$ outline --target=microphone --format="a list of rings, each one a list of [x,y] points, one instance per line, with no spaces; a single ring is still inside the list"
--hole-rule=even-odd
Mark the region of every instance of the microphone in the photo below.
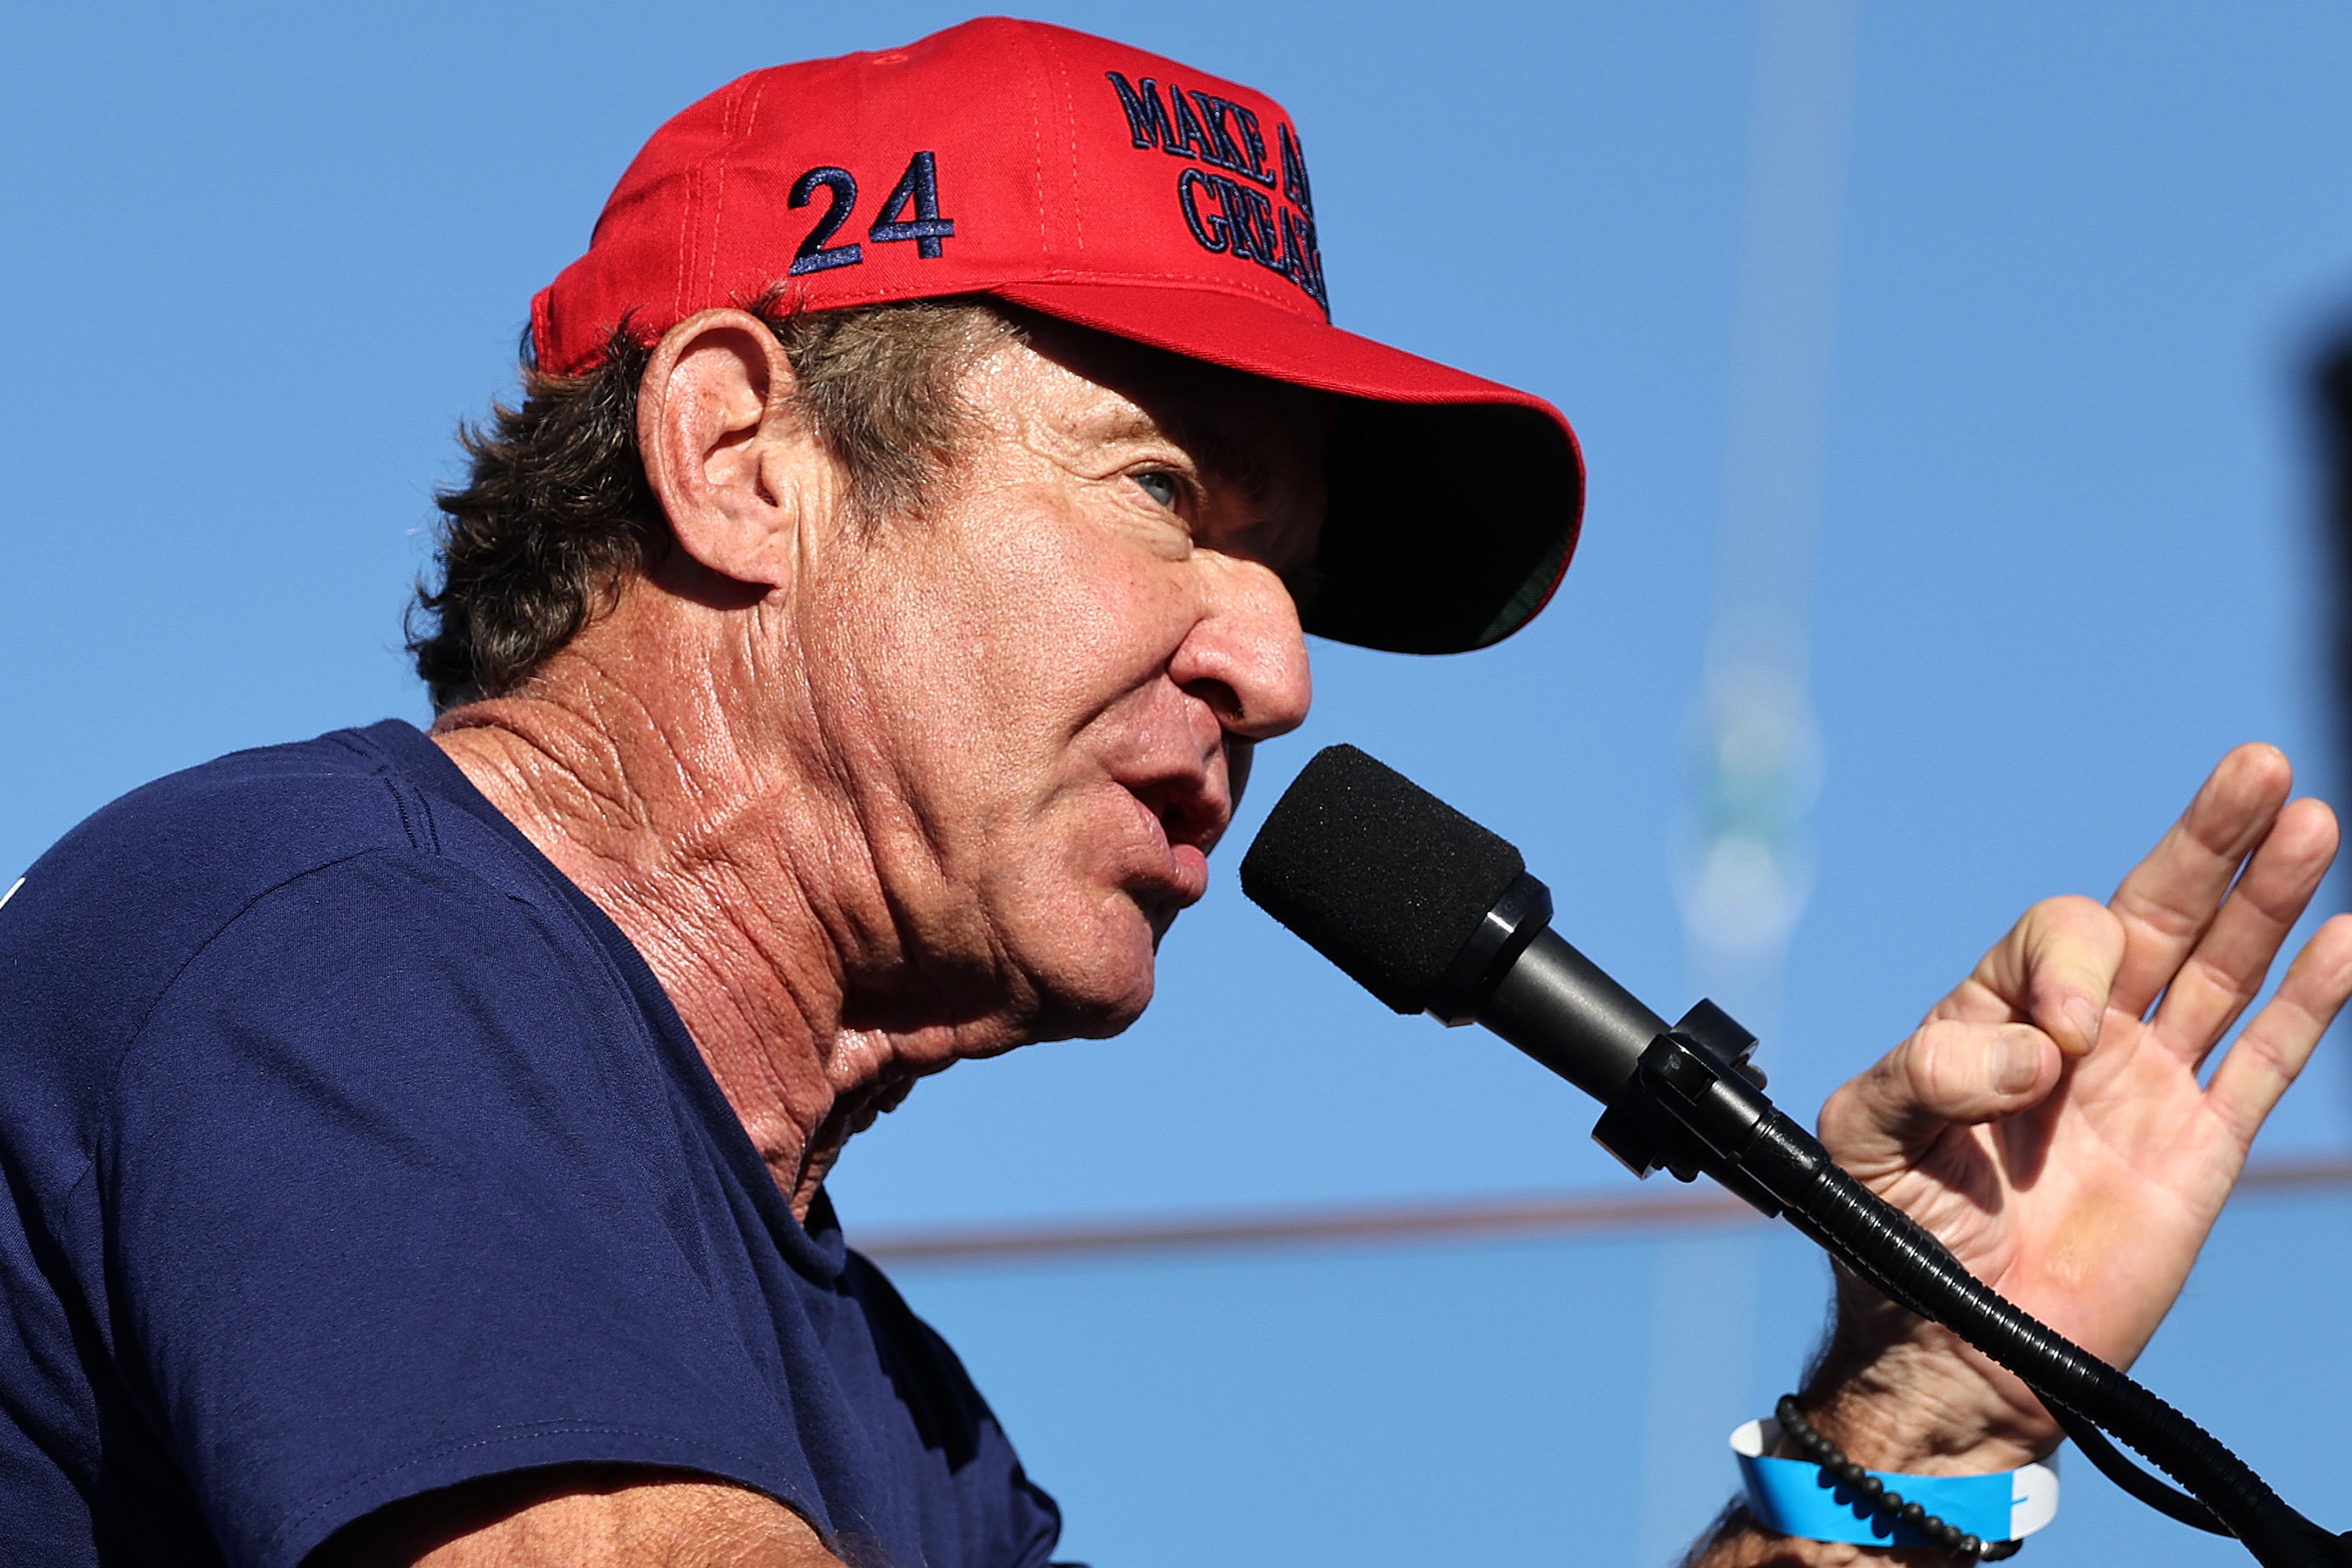
[[[1316,755],[1276,804],[1239,868],[1244,893],[1400,1014],[1426,1010],[1451,1026],[1477,1021],[1608,1106],[1592,1134],[1639,1177],[1664,1167],[1686,1183],[1705,1172],[1769,1218],[1783,1218],[1902,1306],[1941,1323],[2027,1382],[2095,1465],[2132,1496],[2199,1528],[2238,1536],[2265,1568],[2340,1568],[2352,1562],[2352,1534],[2338,1542],[2292,1509],[2238,1457],[2168,1404],[1990,1291],[1920,1225],[1864,1187],[1761,1093],[1763,1076],[1748,1063],[1756,1040],[1712,1002],[1702,1000],[1671,1027],[1549,928],[1552,899],[1513,845],[1355,747],[1340,744]],[[2191,1488],[2184,1494],[2135,1467],[2100,1434],[2108,1428]]]
[[[1244,893],[1398,1013],[1430,1012],[1450,1026],[1478,1021],[1605,1104],[1617,1098],[1665,1022],[1549,927],[1554,906],[1547,885],[1528,873],[1517,848],[1355,747],[1339,744],[1312,758],[1277,804],[1240,865]]]
[[[1278,801],[1239,867],[1244,893],[1398,1013],[1427,1011],[1452,1027],[1476,1021],[1608,1107],[1593,1136],[1638,1176],[1662,1167],[1686,1182],[1704,1171],[1770,1215],[1779,1206],[1672,1120],[1654,1114],[1637,1079],[1644,1052],[1668,1034],[1711,1054],[1723,1091],[1699,1090],[1702,1098],[1737,1101],[1717,1110],[1749,1124],[1762,1113],[1734,1080],[1760,1088],[1763,1075],[1748,1064],[1756,1039],[1710,1001],[1702,1001],[1673,1027],[1550,928],[1552,896],[1512,844],[1356,747],[1339,744],[1316,755]]]

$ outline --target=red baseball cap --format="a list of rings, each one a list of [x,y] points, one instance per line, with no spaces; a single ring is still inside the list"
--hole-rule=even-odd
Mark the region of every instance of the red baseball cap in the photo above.
[[[1566,568],[1582,516],[1582,460],[1567,420],[1544,401],[1332,327],[1305,157],[1291,117],[1267,96],[1144,52],[1061,26],[984,17],[899,48],[777,67],[741,77],[657,130],[624,175],[599,219],[589,249],[532,302],[532,343],[540,370],[563,375],[593,368],[616,325],[648,341],[701,308],[751,305],[778,285],[786,308],[816,311],[925,298],[976,294],[1225,367],[1339,394],[1327,521],[1304,621],[1308,632],[1381,650],[1440,653],[1486,646],[1518,629],[1546,603]]]

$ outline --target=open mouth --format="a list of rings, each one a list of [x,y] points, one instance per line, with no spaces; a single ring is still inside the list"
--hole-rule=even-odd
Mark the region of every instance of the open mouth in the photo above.
[[[1229,820],[1229,810],[1220,798],[1202,781],[1186,780],[1129,787],[1129,791],[1153,818],[1170,847],[1190,847],[1205,856],[1222,837]]]
[[[1153,828],[1165,859],[1165,873],[1153,878],[1177,897],[1180,907],[1197,901],[1206,891],[1210,875],[1205,859],[1223,832],[1229,815],[1222,800],[1200,781],[1188,779],[1125,786]]]

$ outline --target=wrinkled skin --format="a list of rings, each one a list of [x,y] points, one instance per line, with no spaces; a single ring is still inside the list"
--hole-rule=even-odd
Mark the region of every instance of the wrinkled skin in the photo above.
[[[2082,1346],[2127,1367],[2169,1309],[2243,1166],[2249,1145],[2352,989],[2352,915],[2327,920],[2292,962],[2277,990],[2200,1084],[2198,1075],[2253,998],[2334,856],[2338,829],[2324,803],[2289,800],[2292,770],[2275,748],[2245,745],[2225,757],[2179,821],[2105,904],[2072,896],[2038,904],[1902,1045],[1831,1097],[1819,1120],[1822,1141],[1847,1169],[1936,1232],[1975,1275]],[[1977,1473],[2013,1469],[2055,1448],[2061,1434],[2042,1406],[2010,1374],[1851,1279],[1841,1279],[1838,1324],[1803,1397],[1817,1423],[1866,1467],[1908,1473]],[[1734,1520],[1702,1557],[1709,1565],[1884,1559],[1885,1552],[1768,1539]],[[1892,1553],[1938,1563],[1944,1553]]]
[[[911,887],[956,930],[937,943],[1017,997],[1024,1037],[1113,1033],[1134,1020],[1151,996],[1156,940],[1208,887],[1207,855],[1231,820],[1236,791],[1234,755],[1301,722],[1310,693],[1304,640],[1280,573],[1307,563],[1322,511],[1318,406],[1313,396],[1237,376],[1181,376],[1181,361],[1143,361],[1160,372],[1152,390],[1117,390],[1135,371],[1083,339],[1057,345],[1055,360],[1024,348],[993,355],[974,378],[974,445],[937,511],[917,527],[887,527],[813,586],[803,655],[825,684],[817,717],[833,736],[865,821],[893,826],[876,856],[882,881],[904,903]]]
[[[1116,1032],[1150,999],[1157,937],[1206,888],[1206,854],[1226,827],[1250,746],[1299,723],[1311,695],[1304,639],[1282,576],[1310,559],[1321,517],[1322,407],[1317,396],[1045,326],[987,354],[964,384],[971,429],[919,517],[855,517],[837,470],[790,396],[791,369],[764,329],[741,312],[710,311],[672,331],[657,350],[641,392],[641,448],[677,541],[665,560],[517,693],[446,714],[436,734],[456,760],[644,950],[781,1184],[803,1211],[844,1139],[926,1072],[1042,1038]]]
[[[665,336],[640,392],[640,445],[677,545],[521,692],[447,715],[436,736],[478,786],[632,936],[663,982],[777,1181],[803,1213],[844,1140],[926,1071],[1054,1035],[1115,1032],[1150,999],[1156,941],[1202,890],[1255,743],[1297,726],[1310,697],[1306,650],[1285,580],[1309,559],[1321,517],[1320,449],[1327,414],[1316,397],[1049,326],[989,353],[968,382],[971,438],[919,517],[860,519],[792,396],[791,370],[762,327],[740,312],[709,311]],[[2169,1306],[2242,1165],[2248,1142],[2352,986],[2352,921],[2327,925],[2203,1090],[2195,1071],[2253,993],[2334,851],[2326,808],[2287,800],[2284,759],[2250,747],[2227,758],[2183,821],[2106,906],[2070,898],[2038,905],[1913,1037],[1831,1099],[1821,1132],[1843,1164],[1941,1234],[1978,1274],[2099,1354],[2127,1363]],[[808,1524],[772,1500],[674,1475],[565,1467],[416,1499],[346,1531],[319,1560],[344,1565],[833,1564]],[[1805,1396],[1820,1426],[1874,1468],[1952,1473],[2008,1468],[2054,1445],[2054,1429],[2029,1394],[1944,1336],[1849,1283],[1831,1346]],[[1735,1516],[1696,1552],[1708,1564],[1841,1562],[1874,1552],[1768,1537]]]

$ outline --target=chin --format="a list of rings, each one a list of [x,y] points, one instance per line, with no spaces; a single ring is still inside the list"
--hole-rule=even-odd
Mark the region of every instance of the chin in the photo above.
[[[1127,904],[1123,920],[1097,922],[1092,939],[1063,944],[1050,960],[1031,967],[1040,990],[1037,1038],[1104,1038],[1122,1032],[1141,1016],[1155,994],[1157,942],[1166,922],[1147,919],[1132,904]]]
[[[1155,965],[1148,951],[1140,966],[1113,973],[1090,973],[1056,987],[1049,1009],[1055,1016],[1055,1037],[1105,1039],[1124,1031],[1142,1015],[1155,994]]]

